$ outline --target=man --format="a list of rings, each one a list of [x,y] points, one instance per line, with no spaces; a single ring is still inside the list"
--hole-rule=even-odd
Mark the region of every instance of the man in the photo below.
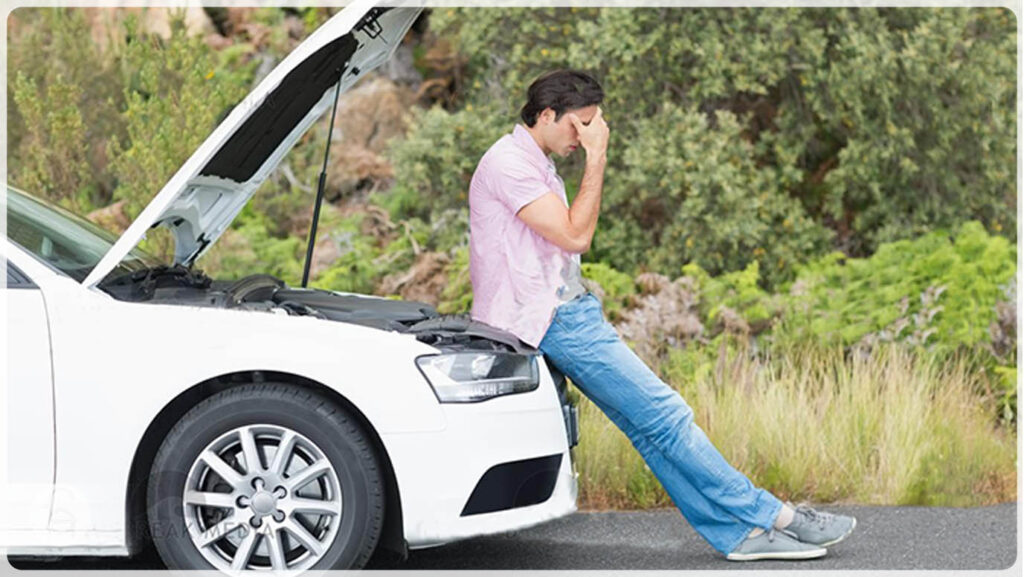
[[[754,485],[726,462],[694,421],[693,412],[677,392],[659,379],[631,350],[604,319],[599,301],[581,285],[580,254],[589,249],[598,220],[609,131],[599,106],[604,91],[591,76],[578,71],[560,70],[547,73],[531,83],[521,115],[523,123],[497,141],[481,159],[470,184],[470,272],[474,295],[472,318],[515,334],[526,343],[536,347],[628,436],[686,519],[717,550],[731,560],[816,558],[827,554],[823,547],[841,541],[855,528],[855,518],[821,513],[807,507],[793,507]],[[549,154],[567,156],[582,146],[587,160],[578,193],[571,206]]]

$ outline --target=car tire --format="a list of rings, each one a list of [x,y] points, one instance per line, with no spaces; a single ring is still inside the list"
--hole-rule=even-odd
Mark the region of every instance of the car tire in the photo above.
[[[165,438],[154,459],[147,491],[147,509],[150,531],[161,558],[170,569],[222,569],[280,569],[283,563],[288,571],[361,568],[371,556],[381,534],[385,510],[384,482],[377,457],[367,434],[351,415],[325,396],[300,387],[279,383],[253,383],[230,388],[205,399],[184,415]],[[253,455],[254,468],[245,456]]]

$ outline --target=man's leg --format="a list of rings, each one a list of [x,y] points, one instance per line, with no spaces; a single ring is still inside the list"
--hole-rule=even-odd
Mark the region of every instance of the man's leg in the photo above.
[[[623,431],[659,480],[677,508],[692,526],[717,550],[723,554],[727,554],[743,541],[753,528],[750,524],[743,522],[724,508],[709,499],[692,485],[681,471],[659,449],[649,442],[616,410],[603,404],[599,398],[587,397]]]
[[[597,299],[589,296],[566,312],[560,310],[539,347],[561,371],[626,433],[687,519],[702,536],[719,551],[726,553],[738,544],[753,527],[771,528],[782,503],[768,492],[754,487],[748,479],[729,465],[693,420],[693,412],[678,393],[658,378],[621,340],[610,325],[605,322]]]

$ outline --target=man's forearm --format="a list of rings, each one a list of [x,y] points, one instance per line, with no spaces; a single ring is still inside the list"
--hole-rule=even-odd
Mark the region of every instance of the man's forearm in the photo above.
[[[606,158],[604,154],[592,156],[588,155],[584,172],[579,191],[570,208],[569,213],[570,222],[575,235],[588,250],[596,228],[600,207]]]

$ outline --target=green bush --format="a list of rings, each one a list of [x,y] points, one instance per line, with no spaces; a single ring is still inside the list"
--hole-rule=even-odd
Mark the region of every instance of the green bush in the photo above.
[[[187,36],[183,14],[171,19],[171,38],[165,42],[141,32],[133,17],[125,21],[125,33],[129,41],[119,49],[118,60],[123,76],[125,107],[123,114],[127,131],[127,139],[118,139],[110,145],[111,168],[118,181],[114,196],[127,201],[128,212],[132,217],[140,211],[246,93],[252,76],[252,65],[231,70],[219,61],[231,54],[215,53],[198,37]]]
[[[379,258],[381,251],[369,237],[360,234],[360,226],[364,215],[356,215],[346,219],[330,233],[341,248],[341,255],[330,267],[310,283],[313,287],[331,290],[372,294],[377,282],[383,275],[381,270]]]
[[[714,274],[741,269],[758,260],[762,285],[769,288],[792,278],[794,265],[837,248],[852,256],[866,256],[880,244],[975,220],[1013,240],[1016,234],[1015,152],[1016,22],[1010,10],[982,8],[584,9],[469,8],[433,11],[430,24],[469,61],[460,103],[492,112],[508,125],[515,120],[529,82],[541,72],[565,65],[595,72],[607,92],[604,108],[612,132],[602,215],[591,258],[631,273],[652,269],[670,275],[692,261]],[[567,183],[579,177],[579,158],[562,164]],[[445,157],[446,140],[434,139],[429,158]],[[398,179],[406,178],[415,157],[395,168]]]
[[[613,268],[603,263],[582,263],[581,268],[582,276],[597,283],[604,293],[602,301],[602,307],[607,317],[613,321],[618,317],[620,311],[631,304],[630,299],[637,292],[635,283],[632,277]]]
[[[106,146],[110,139],[124,133],[123,119],[118,115],[122,102],[115,64],[110,51],[102,51],[94,40],[81,10],[42,8],[19,8],[10,17],[17,22],[8,38],[8,115],[6,128],[8,140],[8,178],[13,184],[79,212],[89,211],[107,205],[112,195],[114,180],[107,167]]]
[[[295,286],[300,284],[306,244],[304,239],[292,236],[276,237],[268,232],[269,227],[266,217],[247,208],[236,220],[230,229],[207,254],[203,255],[201,267],[206,273],[220,279],[235,279],[254,274],[271,274]]]
[[[916,239],[883,244],[873,256],[864,259],[848,258],[836,253],[802,268],[794,285],[785,328],[786,335],[846,346],[856,344],[869,334],[891,329],[891,340],[904,340],[918,334],[915,342],[945,351],[961,348],[980,349],[989,341],[989,326],[996,319],[995,304],[1002,295],[1002,287],[1016,275],[1016,248],[1003,237],[990,235],[975,221],[963,225],[953,237],[938,230]]]
[[[462,247],[455,250],[454,258],[447,268],[447,283],[441,295],[437,309],[441,314],[468,313],[471,309],[473,300],[472,289],[469,273],[469,254],[468,247]]]
[[[1016,239],[1015,131],[1016,73],[1016,17],[1008,9],[940,9],[840,10],[827,20],[827,66],[816,66],[802,74],[806,107],[801,113],[793,105],[780,120],[781,133],[814,119],[815,131],[800,152],[807,155],[813,145],[822,151],[814,155],[824,162],[834,159],[834,167],[822,179],[821,211],[850,229],[839,228],[841,246],[849,254],[864,255],[883,242],[916,237],[938,227],[950,228],[967,220],[980,220],[987,227]]]
[[[439,107],[414,113],[408,133],[404,139],[396,139],[387,154],[394,167],[396,181],[393,188],[374,199],[387,208],[395,219],[416,217],[427,220],[448,210],[467,207],[469,182],[481,156],[505,132],[512,127],[488,112],[470,107],[456,113],[450,113]]]
[[[782,313],[784,305],[778,295],[769,294],[759,286],[760,275],[758,261],[752,261],[745,269],[713,277],[693,262],[681,268],[684,275],[693,278],[700,293],[700,303],[702,316],[712,325],[719,321],[723,309],[727,308],[737,313],[751,328],[753,332],[758,333],[769,327],[769,322]]]
[[[798,202],[780,189],[773,169],[760,166],[753,147],[742,138],[743,127],[732,112],[718,111],[713,122],[694,107],[685,110],[668,103],[655,115],[634,122],[635,137],[625,142],[621,154],[623,167],[609,170],[609,202],[614,209],[604,211],[601,233],[596,238],[595,258],[606,256],[613,261],[617,245],[603,242],[606,229],[612,238],[629,219],[619,216],[624,208],[627,215],[661,215],[627,224],[623,235],[643,240],[645,261],[655,270],[677,272],[683,264],[694,262],[712,274],[743,269],[749,262],[758,262],[768,285],[787,277],[792,265],[823,250],[829,237],[824,228],[808,219]],[[672,216],[666,223],[656,220]]]

